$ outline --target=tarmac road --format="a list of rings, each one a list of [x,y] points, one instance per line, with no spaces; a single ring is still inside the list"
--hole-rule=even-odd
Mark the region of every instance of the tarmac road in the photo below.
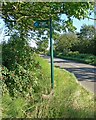
[[[95,76],[96,71],[96,67],[94,66],[82,63],[80,63],[69,60],[62,59],[58,58],[54,58],[54,64],[57,68],[58,67],[62,69],[65,69],[70,72],[73,73],[74,73],[74,74],[78,80],[78,81],[84,88],[93,93],[96,94],[96,74]],[[42,57],[48,60],[49,60],[50,63],[50,57],[49,56],[45,56],[41,55]]]

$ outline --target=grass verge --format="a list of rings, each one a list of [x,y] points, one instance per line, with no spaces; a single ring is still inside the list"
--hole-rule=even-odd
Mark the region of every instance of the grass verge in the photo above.
[[[55,80],[54,95],[51,99],[46,102],[46,100],[42,101],[46,103],[45,107],[45,111],[46,111],[45,117],[54,118],[94,118],[94,113],[96,112],[94,108],[95,103],[94,99],[94,95],[85,90],[85,89],[76,82],[76,78],[73,74],[68,72],[69,71],[63,70],[58,69],[60,68],[55,68]],[[50,67],[46,61],[41,58],[39,60],[42,64],[42,68],[45,72],[45,74],[47,74],[49,70],[50,72]]]
[[[13,100],[12,99],[8,94],[4,94],[6,95],[2,97],[3,117],[5,118],[7,117],[12,118],[10,117],[17,118],[15,117],[20,118],[94,118],[95,116],[96,111],[94,108],[96,101],[93,94],[88,92],[77,83],[76,84],[76,79],[74,75],[65,70],[60,70],[59,68],[55,68],[55,74],[54,79],[55,77],[54,95],[47,99],[43,99],[42,96],[42,94],[49,95],[50,91],[51,93],[50,74],[50,66],[47,61],[40,57],[36,55],[37,56],[33,59],[38,62],[41,67],[41,72],[43,77],[39,79],[40,85],[43,89],[42,89],[37,93],[33,93],[32,97],[30,100],[29,98],[27,99],[18,96],[18,98]],[[37,76],[38,74],[38,70],[36,74]]]

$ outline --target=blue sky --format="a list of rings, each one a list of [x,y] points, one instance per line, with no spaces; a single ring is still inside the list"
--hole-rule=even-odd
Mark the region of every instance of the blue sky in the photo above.
[[[88,20],[87,18],[83,20],[74,19],[73,24],[77,29],[76,31],[79,32],[82,25],[86,24],[87,25],[94,25],[94,20],[90,20],[92,19]]]
[[[81,25],[82,27],[84,24],[89,25],[94,25],[94,20],[86,18],[84,19],[79,20],[75,18],[73,18],[73,25],[78,29],[75,31],[80,32]],[[63,14],[61,15],[61,19],[63,19],[67,20],[67,16]],[[94,18],[94,13],[89,17]]]

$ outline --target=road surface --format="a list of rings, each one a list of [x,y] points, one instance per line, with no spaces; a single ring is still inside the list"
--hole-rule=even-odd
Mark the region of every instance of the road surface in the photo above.
[[[79,83],[86,89],[91,92],[96,94],[96,76],[95,75],[96,71],[96,67],[91,65],[80,63],[69,60],[62,59],[58,58],[54,58],[54,65],[61,68],[61,69],[65,69],[70,72],[73,73],[74,73],[74,74],[78,80]],[[42,54],[42,57],[48,60],[49,60],[50,63],[50,57],[48,56],[43,56]]]

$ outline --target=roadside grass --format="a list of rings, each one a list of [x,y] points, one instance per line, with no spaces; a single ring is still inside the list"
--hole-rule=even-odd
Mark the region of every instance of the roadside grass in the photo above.
[[[73,54],[76,52],[71,52],[71,54],[65,55],[59,54],[55,55],[55,57],[59,57],[59,58],[72,60],[83,63],[91,64],[92,65],[96,65],[96,56],[91,54],[79,54],[81,53],[77,54]]]
[[[45,116],[40,115],[43,117],[54,118],[94,118],[94,113],[96,112],[94,108],[95,103],[96,101],[94,101],[94,95],[86,90],[76,82],[77,80],[75,76],[71,73],[65,70],[60,70],[59,68],[55,68],[55,72],[54,75],[55,79],[54,84],[55,82],[54,89],[54,95],[46,104],[46,99],[44,102],[43,100],[43,104],[45,101],[45,109],[46,113]],[[49,70],[50,72],[50,66],[47,61],[42,59],[43,58],[39,58],[39,63],[40,61],[43,71],[44,69],[45,74],[50,75]],[[46,108],[47,105],[47,110]],[[44,112],[44,109],[43,110]]]
[[[74,75],[70,73],[65,71],[65,73],[62,69],[61,72],[58,68],[58,70],[55,70],[57,75],[56,74],[55,80],[56,78],[56,84],[54,101],[50,106],[52,105],[54,106],[58,106],[56,107],[55,108],[55,112],[56,116],[54,117],[61,117],[59,116],[66,118],[66,117],[71,118],[90,118],[94,117],[94,96],[83,88],[77,83],[76,84],[76,79]],[[58,102],[55,100],[58,99]],[[57,113],[59,114],[56,114]]]
[[[23,97],[19,97],[13,100],[12,99],[8,94],[4,94],[6,95],[2,97],[2,106],[4,111],[3,112],[3,118],[8,118],[6,117],[12,118],[10,117],[17,118],[94,118],[96,111],[94,107],[96,103],[96,100],[94,94],[90,93],[77,83],[76,77],[71,73],[65,70],[60,70],[59,68],[55,68],[54,79],[54,95],[47,99],[43,99],[42,96],[42,94],[49,95],[52,89],[51,88],[50,68],[50,64],[48,64],[48,61],[36,55],[34,58],[39,64],[41,66],[40,70],[41,69],[42,77],[40,76],[41,74],[38,73],[38,71],[34,74],[40,78],[39,81],[40,82],[39,87],[43,88],[41,90],[36,93],[34,93],[32,99],[27,98],[27,99]]]

